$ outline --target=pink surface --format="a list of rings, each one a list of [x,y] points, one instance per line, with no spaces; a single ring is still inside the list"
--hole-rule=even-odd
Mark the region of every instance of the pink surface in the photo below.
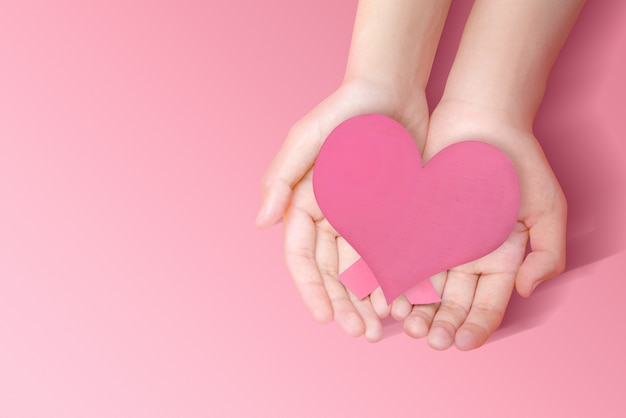
[[[626,92],[626,5],[622,0],[589,1],[556,66],[535,128],[569,201],[568,272],[539,287],[530,300],[514,296],[503,324],[487,345],[474,352],[435,352],[423,341],[406,338],[397,322],[385,322],[385,338],[378,345],[345,336],[336,325],[320,326],[308,314],[282,264],[282,226],[261,232],[253,227],[260,197],[259,179],[292,123],[341,82],[356,2],[274,0],[266,2],[4,1],[0,11],[0,418],[147,417],[289,418],[410,416],[467,417],[621,417],[626,407],[623,319],[626,315],[625,247],[626,131],[623,102]],[[429,90],[431,104],[438,98],[469,1],[454,1]]]
[[[468,141],[455,144],[439,152],[423,167],[418,148],[406,129],[392,119],[382,115],[374,114],[354,117],[340,124],[326,139],[315,162],[313,184],[316,200],[329,223],[356,250],[373,273],[389,303],[419,283],[440,272],[480,258],[492,252],[505,242],[513,230],[519,210],[520,190],[515,168],[506,155],[493,146],[477,141]]]

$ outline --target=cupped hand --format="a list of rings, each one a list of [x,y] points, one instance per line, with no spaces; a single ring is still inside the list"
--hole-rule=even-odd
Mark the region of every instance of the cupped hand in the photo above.
[[[480,140],[496,146],[509,156],[517,170],[521,188],[521,202],[517,225],[507,241],[495,251],[480,259],[436,275],[431,279],[443,298],[440,304],[411,306],[404,298],[397,299],[392,306],[392,314],[397,319],[404,319],[405,333],[416,338],[426,337],[433,348],[442,350],[454,345],[463,351],[480,347],[500,325],[514,288],[524,297],[530,296],[537,285],[563,271],[565,264],[565,229],[567,213],[566,201],[558,182],[538,142],[529,127],[518,126],[507,115],[496,110],[461,102],[442,102],[432,114],[424,154],[425,161],[447,146],[465,140]],[[528,240],[531,251],[525,256]]]
[[[428,110],[424,93],[408,86],[401,88],[360,80],[354,80],[344,84],[292,127],[284,143],[267,170],[262,182],[263,200],[256,223],[261,228],[271,226],[283,216],[285,261],[289,272],[305,305],[318,322],[328,322],[335,319],[345,332],[353,336],[364,335],[370,342],[382,339],[382,327],[380,319],[388,315],[390,309],[379,289],[363,300],[359,300],[338,281],[338,274],[351,265],[359,256],[336,232],[323,216],[315,200],[311,181],[314,162],[322,144],[332,130],[345,120],[361,114],[380,113],[396,119],[409,130],[421,149],[428,129]]]

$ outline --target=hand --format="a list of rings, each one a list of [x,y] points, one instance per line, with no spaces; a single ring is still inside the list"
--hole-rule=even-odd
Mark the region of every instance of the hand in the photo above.
[[[334,318],[347,334],[354,336],[364,335],[369,341],[376,341],[382,338],[382,326],[379,319],[388,315],[390,309],[379,289],[361,302],[338,281],[338,274],[352,264],[359,256],[336,232],[324,218],[315,200],[311,181],[313,164],[324,140],[335,127],[348,118],[361,114],[381,113],[400,121],[418,141],[418,147],[422,147],[428,125],[428,109],[423,91],[412,88],[395,89],[389,86],[362,80],[354,80],[344,85],[294,125],[264,177],[263,184],[263,204],[257,219],[257,226],[262,227],[273,225],[284,212],[285,256],[286,265],[306,306],[317,321],[328,322]]]
[[[392,304],[392,313],[395,318],[404,320],[405,333],[416,338],[426,337],[433,348],[443,350],[454,344],[461,350],[473,349],[482,345],[501,323],[514,286],[521,296],[529,296],[539,283],[562,272],[565,264],[565,228],[567,212],[565,197],[537,141],[531,132],[519,128],[503,113],[466,102],[443,101],[432,114],[424,155],[425,162],[446,146],[464,140],[477,139],[497,146],[509,156],[518,171],[521,187],[521,204],[518,222],[508,240],[494,252],[476,261],[451,269],[432,278],[433,283],[442,296],[441,304],[411,306],[403,297]],[[528,238],[532,251],[524,258]]]

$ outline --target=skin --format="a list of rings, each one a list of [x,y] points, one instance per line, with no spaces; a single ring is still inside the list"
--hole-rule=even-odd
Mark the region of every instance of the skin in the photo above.
[[[339,124],[350,117],[366,113],[381,113],[396,119],[406,127],[422,150],[428,128],[428,109],[424,92],[449,5],[449,1],[432,2],[428,1],[400,0],[392,2],[372,0],[361,0],[358,7],[345,77],[339,89],[312,110],[292,127],[282,147],[270,165],[262,181],[263,201],[256,223],[261,228],[271,226],[283,216],[285,252],[285,262],[304,303],[316,320],[323,323],[335,319],[347,334],[354,336],[364,335],[370,342],[382,339],[381,318],[389,315],[389,309],[380,290],[360,302],[340,284],[336,275],[358,258],[355,252],[333,229],[323,217],[314,199],[311,181],[313,163],[325,138]]]
[[[258,227],[268,227],[284,216],[285,262],[303,301],[315,319],[321,322],[337,321],[347,334],[377,341],[382,337],[381,319],[390,314],[396,319],[404,321],[405,333],[416,338],[426,337],[433,348],[443,350],[455,345],[463,351],[481,346],[500,324],[514,287],[523,296],[529,296],[538,284],[564,270],[566,202],[560,187],[532,131],[533,120],[540,104],[551,67],[583,4],[583,0],[526,0],[476,0],[472,10],[442,100],[429,118],[424,91],[449,3],[407,0],[390,2],[369,0],[360,2],[344,82],[340,88],[294,125],[263,179],[263,202],[256,222]],[[517,168],[522,188],[522,200],[518,223],[512,235],[498,250],[481,259],[436,275],[431,279],[443,298],[440,304],[412,306],[401,296],[388,307],[379,289],[361,302],[340,284],[336,276],[359,257],[325,220],[315,202],[311,182],[311,169],[324,138],[341,122],[353,116],[366,113],[381,113],[396,119],[409,130],[423,154],[424,163],[446,146],[468,139],[479,139],[497,146],[509,156]],[[525,249],[529,239],[531,251],[525,258]]]
[[[432,115],[424,155],[425,161],[452,143],[475,138],[493,144],[505,152],[516,166],[521,186],[521,206],[517,226],[507,242],[497,250],[481,259],[440,274],[433,281],[442,295],[442,304],[411,306],[401,298],[395,301],[392,310],[396,318],[403,320],[406,333],[417,338],[426,337],[433,348],[441,350],[453,345],[462,350],[474,349],[482,345],[501,323],[514,286],[520,295],[528,297],[540,283],[562,272],[565,266],[565,241],[567,206],[563,193],[532,131],[533,121],[540,105],[551,68],[584,3],[579,0],[563,0],[551,1],[477,0],[472,10],[441,101]],[[530,253],[524,257],[528,239],[531,247]]]

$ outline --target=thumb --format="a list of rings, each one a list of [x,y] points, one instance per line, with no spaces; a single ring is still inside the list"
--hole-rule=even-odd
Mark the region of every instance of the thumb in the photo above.
[[[563,272],[565,268],[565,243],[566,215],[560,214],[563,216],[556,216],[544,217],[531,227],[529,231],[531,251],[527,256],[518,271],[516,279],[516,287],[519,294],[524,297],[530,296],[539,284]]]
[[[291,198],[292,190],[292,186],[290,182],[284,180],[278,179],[272,183],[265,183],[263,186],[263,196],[261,205],[255,223],[258,228],[267,228],[277,223],[281,218],[287,207]]]
[[[313,165],[323,141],[318,128],[308,129],[304,127],[310,124],[300,122],[291,129],[284,143],[270,165],[262,180],[262,203],[255,222],[257,227],[264,228],[271,226],[280,220],[290,201],[294,187]]]
[[[294,187],[312,167],[323,143],[332,130],[342,122],[351,117],[364,113],[371,113],[377,109],[360,106],[358,101],[346,98],[353,97],[358,97],[351,85],[344,85],[324,100],[291,128],[283,145],[272,162],[264,177],[263,184],[263,198],[261,207],[255,224],[261,228],[269,227],[278,221],[285,211],[290,201]]]

